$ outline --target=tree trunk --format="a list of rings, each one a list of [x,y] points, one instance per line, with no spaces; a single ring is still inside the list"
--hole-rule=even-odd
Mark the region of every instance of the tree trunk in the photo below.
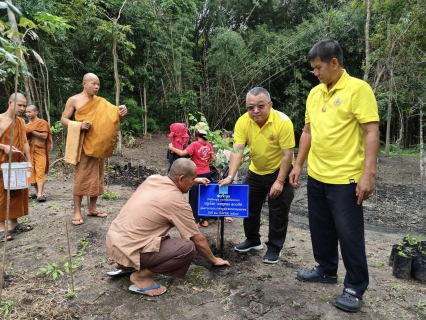
[[[387,115],[386,137],[385,152],[385,156],[389,157],[390,139],[390,133],[392,114],[392,110],[393,90],[393,69],[391,66],[390,70],[389,89],[389,93]]]
[[[369,34],[371,15],[371,4],[372,0],[367,0],[367,11],[365,29],[365,55],[366,53],[365,60],[365,67],[363,80],[367,82],[368,82],[368,77],[371,66],[370,59],[370,51],[369,38]]]
[[[419,111],[419,124],[420,130],[419,134],[420,146],[420,174],[423,181],[423,177],[426,177],[426,155],[424,149],[423,129],[423,109],[424,105],[422,101],[420,102]]]
[[[144,115],[143,122],[144,126],[143,135],[146,136],[147,134],[147,113],[148,113],[146,100],[146,93],[147,95],[146,86],[144,82],[143,93],[143,101]]]

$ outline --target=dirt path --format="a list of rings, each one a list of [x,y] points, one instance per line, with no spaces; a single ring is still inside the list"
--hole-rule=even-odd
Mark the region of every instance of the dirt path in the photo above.
[[[70,240],[74,263],[78,267],[74,270],[75,298],[66,296],[72,287],[70,275],[65,272],[64,264],[67,256],[66,230],[64,220],[70,220],[72,209],[72,175],[68,169],[55,168],[46,187],[48,202],[42,204],[31,201],[28,221],[36,228],[30,232],[16,235],[14,241],[7,243],[6,270],[10,280],[3,292],[2,307],[11,303],[9,319],[239,319],[426,319],[426,286],[413,280],[403,280],[392,277],[392,268],[388,266],[388,256],[392,244],[397,243],[409,232],[425,230],[425,187],[416,177],[416,158],[381,159],[379,166],[378,195],[366,204],[366,241],[370,274],[370,286],[364,297],[364,305],[358,315],[348,314],[334,308],[334,300],[341,294],[343,287],[344,266],[340,266],[338,283],[330,285],[301,283],[295,279],[297,270],[314,266],[306,214],[306,200],[304,187],[297,191],[293,205],[290,225],[282,257],[277,265],[266,265],[260,262],[265,250],[257,253],[237,254],[232,248],[245,238],[240,219],[225,225],[225,258],[231,261],[232,268],[214,268],[198,254],[187,276],[182,280],[159,276],[158,280],[169,289],[162,297],[152,298],[132,294],[127,290],[130,283],[127,275],[117,279],[110,279],[105,273],[111,269],[104,247],[105,236],[111,222],[132,193],[140,178],[154,171],[164,173],[168,165],[165,155],[166,138],[163,134],[140,142],[140,148],[125,150],[123,158],[114,158],[110,161],[123,167],[131,161],[131,169],[125,171],[126,179],[113,181],[124,185],[113,184],[109,188],[110,197],[119,196],[116,200],[100,199],[99,207],[110,214],[106,219],[85,217],[85,224],[78,227],[69,226]],[[216,250],[217,223],[201,230],[207,237],[212,248]],[[266,213],[262,218],[261,234],[263,242],[267,233],[268,220]],[[49,268],[62,271],[54,280],[39,268]]]

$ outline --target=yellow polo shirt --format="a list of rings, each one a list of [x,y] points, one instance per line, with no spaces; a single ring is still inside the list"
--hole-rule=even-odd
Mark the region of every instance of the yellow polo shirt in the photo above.
[[[261,129],[249,116],[247,112],[239,118],[235,126],[234,133],[235,144],[248,145],[250,151],[251,161],[249,169],[255,173],[261,175],[271,174],[280,168],[283,156],[282,150],[294,148],[295,144],[293,125],[288,116],[281,112],[271,109],[270,114],[267,121]]]
[[[378,108],[374,94],[369,84],[359,79],[352,77],[345,71],[335,86],[328,92],[326,84],[320,84],[311,90],[306,103],[305,123],[310,123],[311,137],[311,145],[308,157],[308,174],[313,178],[324,183],[335,184],[342,184],[357,183],[363,171],[364,163],[364,134],[360,124],[379,121]]]

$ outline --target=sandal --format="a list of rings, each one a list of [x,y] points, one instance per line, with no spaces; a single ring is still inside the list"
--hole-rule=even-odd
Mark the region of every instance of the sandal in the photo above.
[[[18,223],[13,229],[8,232],[15,233],[28,232],[34,229],[33,228],[31,225],[25,225]]]
[[[5,239],[5,231],[1,231],[0,234],[0,242],[9,241],[10,241],[14,239],[11,235],[7,235],[9,236]]]
[[[95,212],[88,212],[87,215],[88,216],[94,217],[105,218],[107,217],[107,214],[102,212],[97,211]]]
[[[29,197],[29,199],[33,199],[31,200],[37,199],[37,195],[35,194],[30,194]]]
[[[45,196],[43,195],[39,197],[35,200],[40,203],[41,202],[45,202],[47,200]]]
[[[72,225],[76,226],[84,224],[84,219],[83,221],[82,217],[75,219],[71,219]]]

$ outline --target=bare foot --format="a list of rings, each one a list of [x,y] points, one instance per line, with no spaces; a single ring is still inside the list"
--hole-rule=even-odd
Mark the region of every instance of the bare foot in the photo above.
[[[158,285],[156,284],[158,283],[151,278],[153,274],[147,269],[143,269],[136,272],[132,273],[130,277],[130,281],[140,289],[142,290],[149,287]],[[142,292],[143,294],[151,296],[157,296],[163,294],[167,289],[163,286],[161,284],[159,288],[158,288]]]

